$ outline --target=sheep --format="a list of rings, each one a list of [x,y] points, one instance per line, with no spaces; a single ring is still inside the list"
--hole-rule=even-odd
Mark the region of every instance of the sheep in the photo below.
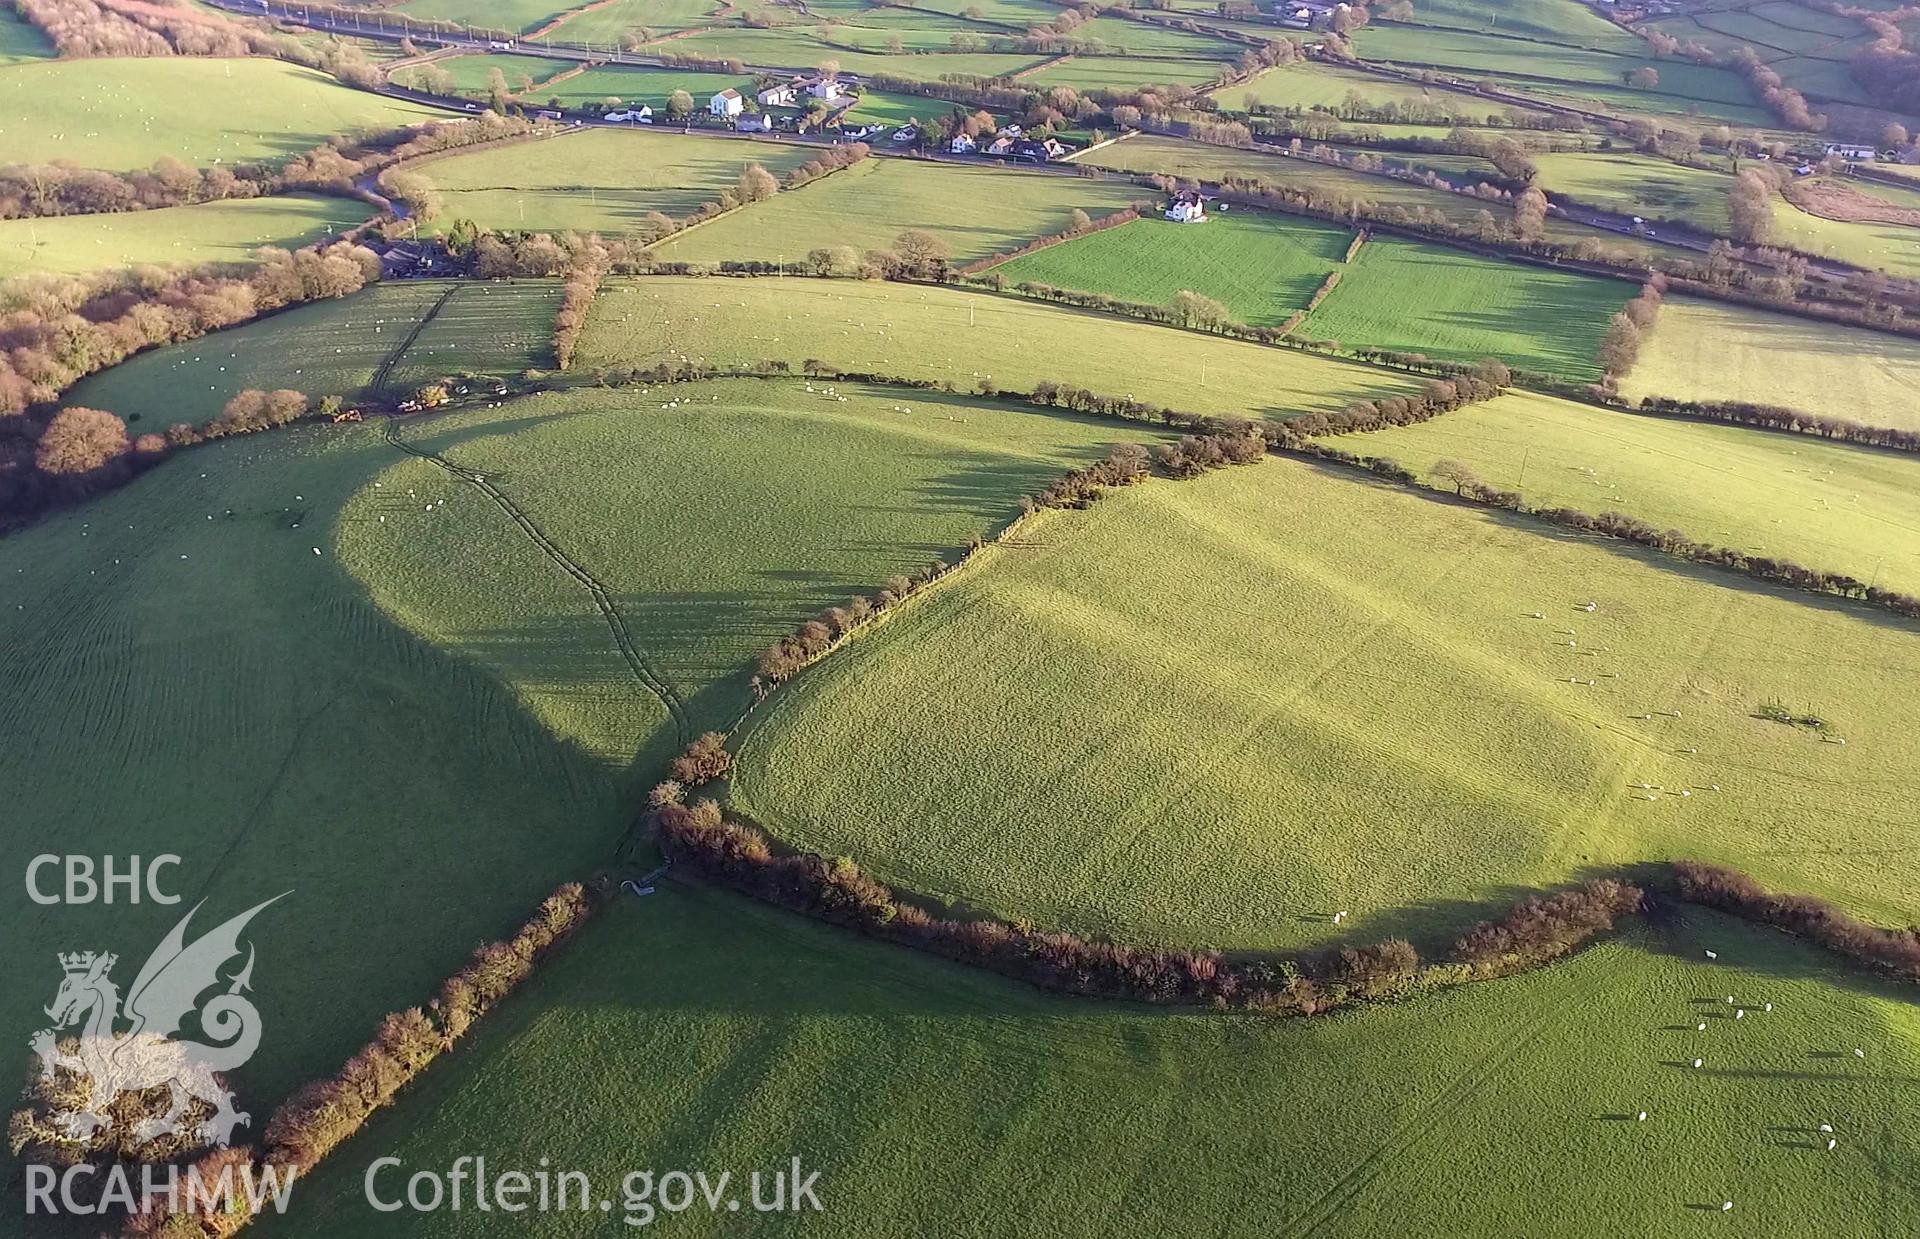
[[[1645,1122],[1648,1116],[1648,1111],[1642,1110],[1637,1113],[1637,1121]]]
[[[1736,1013],[1735,1017],[1736,1021],[1743,1019],[1746,1013],[1744,1009],[1736,1009]]]
[[[1773,1005],[1770,1001],[1764,1004],[1764,1010],[1770,1014],[1773,1010]]]
[[[1709,949],[1704,952],[1707,959],[1712,960],[1717,960],[1718,957],[1716,952]]]
[[[1696,1027],[1696,1030],[1702,1032],[1706,1031],[1708,1025],[1704,1022],[1699,1022]]]
[[[1730,1200],[1723,1202],[1721,1208],[1723,1212],[1732,1210],[1734,1206],[1732,1201]]]
[[[1828,1151],[1833,1151],[1837,1146],[1837,1140],[1829,1137],[1826,1147]]]
[[[1859,1059],[1864,1059],[1864,1051],[1857,1047],[1854,1051],[1854,1056]]]
[[[1822,1134],[1829,1134],[1833,1133],[1834,1129],[1830,1123],[1821,1123],[1818,1129]]]
[[[1693,1062],[1693,1066],[1700,1069],[1703,1065],[1703,1059],[1697,1057]]]

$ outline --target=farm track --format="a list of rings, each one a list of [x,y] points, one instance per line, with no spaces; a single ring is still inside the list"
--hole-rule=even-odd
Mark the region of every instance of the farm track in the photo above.
[[[368,392],[378,395],[385,393],[393,370],[418,339],[424,330],[464,285],[455,282],[435,301],[414,325],[401,342],[383,360],[369,382]]]
[[[511,498],[499,489],[484,473],[466,468],[442,456],[408,444],[397,435],[391,418],[383,422],[383,433],[390,444],[401,451],[431,463],[480,490],[524,532],[537,548],[587,591],[609,629],[619,651],[638,681],[660,701],[672,719],[677,737],[682,744],[690,740],[691,731],[684,703],[675,688],[641,651],[606,585],[557,545]]]

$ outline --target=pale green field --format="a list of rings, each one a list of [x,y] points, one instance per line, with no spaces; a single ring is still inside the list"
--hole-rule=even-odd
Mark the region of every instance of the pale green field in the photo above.
[[[615,0],[610,4],[584,10],[562,20],[546,37],[565,42],[615,43],[625,34],[639,27],[657,35],[720,21],[721,0]]]
[[[1197,88],[1212,84],[1227,65],[1226,61],[1141,57],[1077,56],[1018,76],[1021,86],[1042,88],[1065,85],[1088,91],[1099,89],[1135,90],[1146,84],[1163,85],[1182,85]]]
[[[819,38],[820,26],[767,29],[728,28],[694,34],[665,45],[668,51],[711,59],[738,59],[750,66],[765,66],[784,69],[809,69],[826,60],[836,60],[843,71],[860,74],[889,73],[932,81],[948,74],[1004,76],[1044,59],[1037,54],[955,53],[897,56],[886,54],[878,38],[871,50],[859,50]]]
[[[1004,296],[852,281],[650,278],[608,281],[595,303],[575,366],[578,371],[641,369],[683,358],[714,365],[745,365],[781,358],[798,370],[808,357],[850,370],[951,383],[957,391],[973,390],[981,380],[1024,392],[1045,379],[1205,414],[1274,418],[1338,408],[1353,400],[1408,392],[1417,379],[1321,357]]]
[[[1703,300],[1674,297],[1665,302],[1656,326],[1645,339],[1639,360],[1621,385],[1624,393],[1636,398],[1659,395],[1695,400],[1739,400],[1785,406],[1823,415],[1901,429],[1920,430],[1920,340]]]
[[[899,232],[912,227],[935,234],[946,243],[955,262],[967,262],[1011,250],[1032,239],[1067,229],[1076,207],[1096,219],[1153,196],[1151,191],[1125,183],[940,164],[872,159],[773,200],[695,228],[662,243],[653,250],[662,260],[709,263],[731,260],[802,260],[811,248],[850,245],[858,251],[891,249]]]
[[[1524,369],[1579,379],[1599,380],[1602,371],[1595,357],[1611,317],[1638,290],[1630,283],[1492,259],[1460,250],[1388,236],[1374,236],[1362,248],[1340,283],[1299,329],[1306,337],[1338,340],[1348,348],[1373,347],[1421,353],[1461,363],[1493,356]]]
[[[1318,62],[1306,62],[1267,70],[1249,81],[1210,93],[1225,110],[1244,110],[1256,102],[1275,107],[1329,108],[1341,106],[1351,95],[1357,95],[1372,104],[1396,103],[1436,107],[1452,115],[1480,118],[1526,110],[1438,86],[1424,86]]]
[[[552,364],[550,341],[560,290],[558,281],[471,281],[401,280],[377,284],[353,296],[298,306],[202,338],[152,349],[81,381],[66,394],[67,403],[108,409],[150,430],[181,420],[198,424],[217,415],[231,396],[247,388],[300,390],[316,400],[327,395],[361,397],[381,378],[391,394],[453,373],[478,372],[504,375]]]
[[[746,167],[758,163],[779,178],[818,154],[804,146],[726,138],[597,128],[536,142],[522,143],[432,161],[417,169],[439,192],[443,206],[429,227],[442,233],[459,219],[471,219],[485,229],[622,233],[638,229],[652,211],[681,218],[733,187]]]
[[[1920,457],[1759,430],[1624,413],[1528,393],[1472,406],[1429,422],[1350,438],[1350,451],[1391,457],[1424,475],[1437,459],[1462,460],[1495,485],[1521,490],[1531,505],[1571,507],[1589,512],[1620,511],[1708,542],[1774,556],[1920,595]]]
[[[1229,177],[1262,181],[1270,185],[1339,196],[1351,201],[1403,208],[1410,212],[1428,212],[1458,225],[1472,225],[1483,210],[1504,226],[1512,217],[1507,206],[1393,179],[1288,156],[1210,146],[1157,135],[1144,135],[1111,144],[1076,160],[1093,166],[1131,172],[1154,172],[1213,182]],[[1564,245],[1590,240],[1610,251],[1632,256],[1653,253],[1658,244],[1597,230],[1549,217],[1545,236]]]
[[[1326,942],[1335,910],[1349,910],[1353,938],[1459,928],[1475,904],[1600,867],[1684,855],[1735,864],[1778,886],[1823,894],[1890,924],[1907,924],[1920,907],[1906,831],[1907,764],[1920,757],[1920,650],[1914,625],[1798,593],[1751,588],[1741,579],[1283,459],[1187,482],[1150,484],[1104,500],[1087,513],[1050,514],[955,581],[803,675],[752,716],[731,794],[749,815],[798,847],[857,857],[883,879],[948,900],[1127,940],[1263,949]],[[1845,747],[1754,715],[1774,698],[1828,717]]]
[[[1728,232],[1727,195],[1733,184],[1732,174],[1687,167],[1630,152],[1541,155],[1536,160],[1543,188],[1566,193],[1592,205],[1653,218],[1675,218],[1722,235]],[[1834,221],[1808,214],[1778,196],[1774,197],[1775,243],[1900,275],[1920,274],[1920,229],[1902,225]]]
[[[496,557],[497,543],[517,531],[486,499],[425,460],[405,459],[346,509],[355,535],[342,549],[343,560],[386,611],[431,643],[490,669],[552,731],[650,783],[670,750],[704,729],[728,727],[748,702],[753,660],[767,645],[822,608],[953,552],[1018,514],[1020,498],[1121,439],[1150,439],[1154,428],[935,397],[853,389],[838,401],[795,379],[554,393],[512,401],[496,411],[411,422],[401,433],[409,446],[487,474],[528,519],[606,590],[637,653],[637,667],[624,659],[591,595],[569,576]],[[430,502],[453,495],[453,519],[373,519],[411,488]]]
[[[1734,1231],[1796,1239],[1871,1234],[1920,1208],[1905,1162],[1920,1144],[1920,1125],[1901,1098],[1920,1062],[1920,1024],[1906,993],[1854,981],[1796,944],[1699,912],[1660,936],[1636,932],[1548,972],[1345,1015],[1285,1022],[1067,1001],[697,887],[669,884],[648,900],[621,899],[404,1097],[302,1184],[289,1219],[268,1233],[434,1236],[573,1235],[609,1228],[580,1214],[376,1213],[365,1202],[364,1177],[375,1157],[399,1157],[376,1180],[383,1198],[413,1172],[484,1154],[489,1169],[580,1168],[623,1218],[622,1175],[637,1168],[733,1169],[735,1182],[801,1155],[826,1211],[779,1219],[705,1209],[652,1219],[677,1234],[794,1234],[883,1238],[924,1232],[930,1217],[950,1235],[1451,1235],[1472,1239],[1587,1234],[1600,1215],[1614,1232],[1677,1239],[1726,1228],[1719,1206],[1732,1198]],[[1776,1010],[1737,1021],[1710,1006],[1729,993]],[[1829,1154],[1818,1124],[1833,1125],[1840,1145]]]
[[[1221,300],[1241,323],[1275,326],[1305,306],[1330,272],[1339,269],[1354,235],[1334,225],[1279,214],[1214,211],[1205,224],[1181,224],[1148,217],[1017,258],[991,269],[1011,284],[1029,281],[1158,305],[1169,303],[1181,290],[1192,290]]]
[[[510,92],[519,92],[523,86],[522,78],[530,78],[537,83],[577,66],[577,62],[556,58],[500,53],[480,53],[454,56],[396,70],[391,76],[393,81],[403,86],[426,89],[432,68],[445,72],[452,81],[455,93],[482,99],[488,98],[491,75],[496,69],[500,72]]]
[[[80,272],[135,265],[186,265],[248,261],[259,247],[269,245],[291,248],[336,236],[366,221],[373,208],[356,199],[309,195],[285,195],[143,211],[0,221],[0,278],[31,272]]]
[[[320,73],[273,60],[255,58],[232,60],[173,58],[50,60],[13,66],[0,76],[0,147],[7,162],[42,163],[64,158],[82,166],[121,170],[146,167],[163,155],[194,166],[253,161],[279,162],[310,149],[330,136],[366,129],[385,130],[445,116],[444,112],[351,89]]]

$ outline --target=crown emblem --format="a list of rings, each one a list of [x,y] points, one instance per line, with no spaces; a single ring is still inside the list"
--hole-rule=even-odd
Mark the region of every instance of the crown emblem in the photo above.
[[[116,956],[109,954],[103,956],[91,951],[70,954],[62,953],[57,956],[63,969],[68,975],[79,975],[91,972],[97,962],[101,964],[103,970],[116,962]]]

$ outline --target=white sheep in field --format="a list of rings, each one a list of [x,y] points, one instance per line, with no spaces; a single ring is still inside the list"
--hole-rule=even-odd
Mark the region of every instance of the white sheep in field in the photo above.
[[[1831,1134],[1834,1130],[1831,1124],[1825,1123],[1819,1124],[1819,1132],[1826,1134]]]

